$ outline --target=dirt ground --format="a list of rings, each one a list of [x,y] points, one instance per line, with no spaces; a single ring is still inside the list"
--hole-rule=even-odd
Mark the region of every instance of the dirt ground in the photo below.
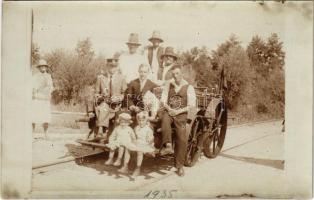
[[[165,159],[144,158],[141,176],[135,179],[128,174],[122,174],[118,172],[118,168],[111,166],[105,166],[104,163],[107,158],[107,154],[102,154],[97,157],[91,158],[82,163],[78,162],[72,162],[35,170],[33,172],[33,196],[40,198],[54,198],[56,193],[62,198],[85,198],[106,198],[130,197],[139,198],[161,198],[164,190],[168,197],[171,193],[172,198],[221,197],[262,197],[266,198],[283,197],[285,192],[284,147],[284,135],[281,131],[281,122],[277,121],[252,125],[248,124],[228,129],[225,143],[220,155],[214,159],[209,159],[203,156],[195,166],[190,168],[185,168],[186,173],[185,177],[178,177],[174,172],[172,157]],[[84,137],[86,135],[74,134],[56,134],[56,139],[53,135],[50,141],[39,140],[34,146],[34,154],[37,159],[37,163],[43,162],[43,158],[48,156],[40,156],[42,151],[51,156],[51,160],[67,155],[71,157],[71,149],[79,149],[79,145],[72,141],[76,138]],[[134,168],[134,155],[130,165],[131,173]],[[61,141],[57,137],[63,138]]]

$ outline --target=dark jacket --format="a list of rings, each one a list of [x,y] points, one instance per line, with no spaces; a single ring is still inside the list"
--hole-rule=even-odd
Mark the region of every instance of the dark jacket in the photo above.
[[[140,90],[140,80],[138,79],[134,79],[136,80],[131,81],[128,85],[125,96],[125,101],[126,105],[128,108],[133,105],[138,106],[142,106],[142,98],[144,94],[148,91],[150,91],[153,93],[154,88],[158,87],[158,85],[157,85],[150,80],[148,78],[142,90]]]

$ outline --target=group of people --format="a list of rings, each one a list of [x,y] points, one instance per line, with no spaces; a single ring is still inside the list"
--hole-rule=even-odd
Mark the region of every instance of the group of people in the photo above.
[[[188,136],[188,131],[186,131],[189,110],[196,107],[196,95],[193,86],[188,83],[183,77],[182,66],[177,62],[178,56],[172,47],[168,47],[164,48],[159,45],[163,42],[159,31],[154,31],[149,41],[153,44],[148,47],[143,55],[136,53],[140,45],[138,34],[132,32],[127,43],[128,52],[122,55],[118,58],[113,58],[107,59],[107,72],[102,71],[97,77],[95,91],[95,98],[97,101],[95,109],[97,133],[102,126],[104,133],[109,133],[109,143],[106,145],[111,149],[109,157],[105,164],[110,165],[119,166],[122,164],[121,172],[127,172],[130,158],[130,151],[137,151],[137,167],[133,174],[135,176],[139,175],[144,153],[152,155],[156,152],[154,142],[153,129],[156,121],[161,121],[161,126],[162,144],[159,153],[163,155],[174,153],[175,166],[179,176],[183,176],[184,172],[183,167],[185,160],[187,150]],[[50,94],[52,90],[52,82],[48,81],[45,91]],[[161,97],[157,98],[155,91],[161,88]],[[37,67],[41,70],[49,65],[43,63]],[[34,94],[39,93],[41,87],[37,86],[33,91]],[[117,160],[113,162],[114,153],[117,149],[118,155]],[[173,127],[175,135],[173,142],[172,139]],[[43,72],[39,74],[44,77],[47,72]],[[36,95],[33,95],[33,99],[37,99]],[[113,130],[108,130],[114,126]],[[172,145],[174,142],[174,151]],[[123,154],[124,158],[122,163]]]

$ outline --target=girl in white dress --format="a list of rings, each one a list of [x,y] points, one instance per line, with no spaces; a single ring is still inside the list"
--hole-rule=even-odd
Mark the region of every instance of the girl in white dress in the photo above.
[[[140,173],[140,169],[142,164],[143,158],[143,154],[149,154],[153,156],[155,151],[154,142],[153,130],[150,128],[148,119],[149,119],[148,113],[145,111],[143,111],[137,114],[137,120],[139,125],[135,127],[135,131],[136,139],[135,143],[136,147],[137,155],[137,166],[134,172],[133,171],[133,176],[138,176]]]
[[[122,168],[119,171],[122,173],[127,173],[128,171],[128,165],[130,158],[130,152],[128,151],[135,151],[136,147],[133,142],[136,138],[133,129],[129,126],[132,122],[130,114],[126,113],[120,113],[118,121],[119,125],[115,128],[109,138],[109,142],[106,146],[110,148],[109,158],[105,163],[106,165],[110,165],[119,166],[121,165],[122,158],[124,153],[124,160]],[[116,161],[114,163],[113,160],[114,154],[116,149],[118,149],[118,157]]]

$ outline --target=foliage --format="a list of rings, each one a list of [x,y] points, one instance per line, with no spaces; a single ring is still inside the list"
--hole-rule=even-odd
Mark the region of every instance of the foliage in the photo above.
[[[32,65],[36,65],[38,62],[40,58],[39,47],[37,44],[33,43],[31,46],[32,49],[31,54],[31,61]]]
[[[231,35],[227,40],[218,45],[216,49],[209,51],[206,46],[200,47],[195,47],[180,54],[179,62],[184,66],[183,71],[186,79],[195,86],[212,88],[218,85],[222,69],[227,83],[227,90],[226,94],[228,106],[230,110],[250,119],[263,116],[274,117],[282,117],[284,113],[285,96],[284,87],[284,65],[285,53],[283,49],[283,44],[279,39],[278,35],[273,33],[265,40],[257,35],[253,36],[251,41],[245,49],[235,35]],[[87,38],[79,41],[76,46],[72,51],[66,51],[63,49],[56,49],[43,56],[51,67],[51,71],[55,89],[52,96],[54,104],[67,105],[82,104],[84,100],[92,95],[97,74],[101,71],[106,71],[106,58],[101,54],[96,55],[92,48],[92,42]],[[40,57],[38,45],[33,45],[32,54],[32,62],[37,63]],[[116,52],[115,57],[119,57],[120,52]]]
[[[278,35],[273,33],[267,40],[265,43],[259,36],[254,36],[251,41],[247,48],[247,53],[249,57],[251,66],[255,70],[254,85],[254,92],[253,97],[255,97],[253,105],[254,104],[258,113],[269,113],[273,116],[279,117],[283,116],[285,99],[284,98],[285,94],[284,89],[284,63],[285,53],[283,52],[282,45],[283,43],[279,41]],[[259,98],[262,96],[264,98]]]
[[[105,59],[102,57],[98,57],[94,60],[94,51],[93,53],[90,40],[88,38],[85,40],[79,41],[75,50],[75,52],[71,52],[67,53],[61,49],[56,50],[46,55],[45,56],[49,65],[51,65],[52,73],[53,81],[54,79],[55,90],[53,94],[53,99],[55,103],[60,103],[58,102],[64,101],[67,103],[73,102],[74,103],[81,103],[84,99],[84,92],[85,88],[94,84],[96,77],[96,75],[99,70],[104,63]]]

